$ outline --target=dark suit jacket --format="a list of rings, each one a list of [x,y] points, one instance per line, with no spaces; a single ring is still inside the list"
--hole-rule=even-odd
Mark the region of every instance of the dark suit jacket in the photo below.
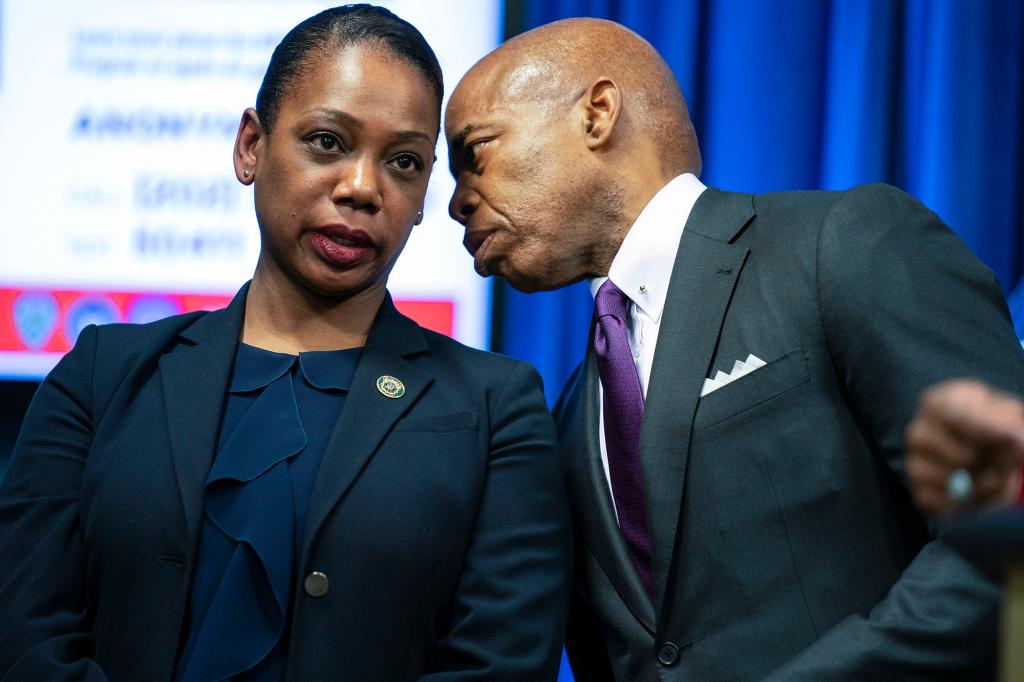
[[[680,242],[654,357],[642,428],[641,455],[652,540],[654,599],[648,599],[630,563],[616,524],[599,453],[596,367],[592,353],[570,381],[556,411],[576,525],[576,578],[567,647],[579,679],[722,681],[761,679],[773,671],[777,680],[983,679],[992,674],[998,591],[947,546],[931,538],[928,527],[912,506],[903,479],[903,433],[923,388],[947,377],[974,376],[1019,394],[1024,387],[1024,364],[995,278],[935,215],[894,187],[867,186],[844,192],[793,192],[750,196],[707,190],[697,201]],[[769,363],[764,367],[699,399],[703,381],[752,353]]]
[[[568,599],[571,532],[554,431],[535,370],[520,362],[471,349],[422,328],[398,313],[387,298],[374,323],[312,492],[291,620],[289,680],[544,680],[557,675]],[[184,315],[143,326],[116,325],[86,328],[74,349],[42,384],[27,416],[0,495],[0,674],[4,680],[170,680],[182,632],[202,512],[202,487],[211,463],[244,308],[245,288],[225,311]],[[328,574],[328,594],[317,599],[303,592],[303,578],[314,570]],[[408,392],[398,400],[377,392],[376,379],[385,374],[400,378]]]

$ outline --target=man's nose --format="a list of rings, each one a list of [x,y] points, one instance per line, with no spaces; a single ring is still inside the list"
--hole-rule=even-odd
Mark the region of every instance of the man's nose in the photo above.
[[[466,225],[470,215],[475,211],[479,201],[478,195],[461,180],[456,182],[456,186],[449,204],[449,214],[451,218],[462,225]]]

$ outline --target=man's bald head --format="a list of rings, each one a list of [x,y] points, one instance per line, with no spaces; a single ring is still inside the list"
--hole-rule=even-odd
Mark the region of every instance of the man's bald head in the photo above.
[[[573,19],[546,25],[512,39],[476,64],[456,87],[446,108],[445,127],[455,188],[448,210],[466,228],[464,240],[479,273],[503,276],[520,291],[550,290],[586,278],[604,275],[634,221],[655,194],[676,176],[686,172],[700,173],[700,154],[684,100],[668,65],[648,43],[620,25],[595,19]]]
[[[685,172],[699,174],[701,165],[699,149],[684,97],[670,68],[654,47],[637,34],[614,22],[589,18],[573,18],[547,24],[512,38],[476,64],[453,95],[453,100],[463,86],[479,79],[485,80],[493,97],[509,102],[527,103],[550,113],[575,102],[597,80],[604,78],[614,82],[621,89],[626,106],[625,119],[630,133],[638,133],[658,144],[665,172],[670,177]]]

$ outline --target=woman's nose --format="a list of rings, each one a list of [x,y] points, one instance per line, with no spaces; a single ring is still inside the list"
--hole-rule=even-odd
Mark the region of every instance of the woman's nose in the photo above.
[[[332,195],[332,199],[335,204],[348,205],[353,209],[366,210],[374,213],[380,209],[382,204],[380,189],[380,168],[375,159],[364,157],[354,157],[347,163],[340,164]]]

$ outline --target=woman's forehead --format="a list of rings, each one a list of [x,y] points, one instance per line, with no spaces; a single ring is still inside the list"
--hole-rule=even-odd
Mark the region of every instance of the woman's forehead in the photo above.
[[[319,110],[342,110],[358,118],[392,117],[398,127],[421,126],[436,132],[440,115],[440,108],[435,94],[427,79],[417,67],[379,47],[373,46],[351,46],[321,54],[314,58],[306,60],[281,102],[281,113],[288,111],[294,114]]]

